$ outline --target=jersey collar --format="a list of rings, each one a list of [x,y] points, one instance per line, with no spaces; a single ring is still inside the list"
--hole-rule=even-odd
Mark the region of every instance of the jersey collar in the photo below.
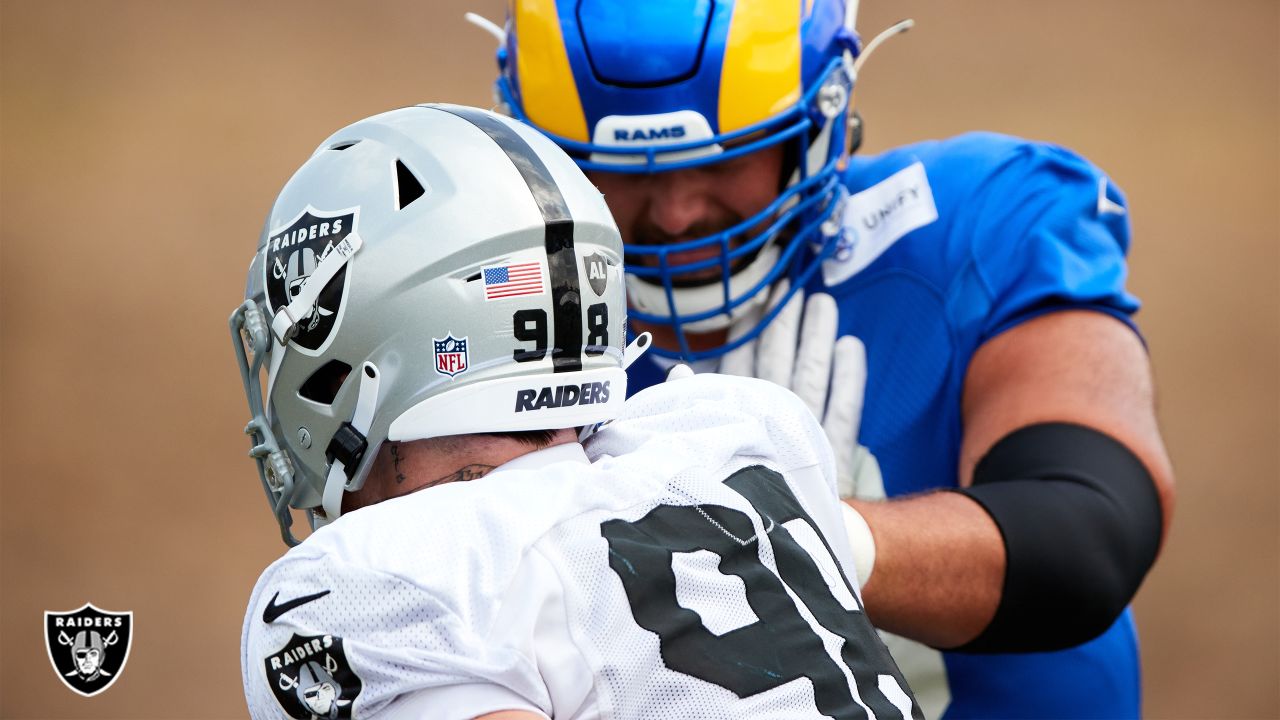
[[[513,459],[497,467],[489,474],[510,470],[522,470],[537,469],[558,463],[569,462],[591,464],[581,444],[576,442],[570,442],[552,446],[531,452]]]

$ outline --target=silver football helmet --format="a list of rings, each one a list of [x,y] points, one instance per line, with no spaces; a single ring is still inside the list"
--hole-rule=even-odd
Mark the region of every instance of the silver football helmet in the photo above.
[[[626,395],[624,364],[626,310],[620,234],[600,194],[563,152],[530,127],[482,110],[452,105],[421,105],[377,115],[351,125],[328,138],[286,184],[270,212],[249,271],[245,302],[230,316],[231,332],[253,418],[247,428],[267,496],[287,544],[296,544],[289,507],[309,510],[314,528],[339,516],[343,492],[360,489],[381,444],[449,435],[591,426],[615,417]]]

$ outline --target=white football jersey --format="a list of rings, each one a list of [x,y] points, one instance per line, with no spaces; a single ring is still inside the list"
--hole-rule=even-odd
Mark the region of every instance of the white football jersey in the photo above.
[[[242,634],[243,681],[252,717],[339,718],[354,717],[469,718],[504,709],[524,709],[555,718],[892,718],[921,716],[900,673],[862,612],[836,497],[832,454],[817,422],[793,394],[772,384],[747,378],[702,375],[646,389],[627,402],[622,417],[599,430],[584,445],[560,445],[523,456],[476,480],[441,485],[352,512],[318,531],[267,569],[253,591]]]

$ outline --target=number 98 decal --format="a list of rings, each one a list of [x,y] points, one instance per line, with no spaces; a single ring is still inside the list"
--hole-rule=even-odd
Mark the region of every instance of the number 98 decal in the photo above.
[[[541,360],[547,355],[549,345],[548,318],[547,312],[542,309],[523,309],[515,312],[513,316],[513,334],[517,341],[533,343],[533,348],[516,348],[513,352],[513,359],[517,362],[529,362]],[[587,306],[587,339],[584,351],[587,355],[597,356],[603,354],[609,345],[608,325],[609,321],[608,306],[603,302]]]
[[[743,698],[767,691],[802,677],[810,679],[818,712],[834,719],[923,717],[894,662],[855,599],[856,608],[848,609],[836,598],[813,557],[783,525],[792,520],[804,521],[820,539],[817,526],[804,510],[780,474],[756,465],[739,471],[723,482],[748,500],[761,519],[778,569],[774,572],[761,561],[755,527],[746,513],[720,505],[659,506],[637,521],[609,520],[600,526],[609,547],[610,567],[621,580],[636,622],[659,637],[664,664],[672,670],[713,683]],[[719,557],[719,572],[741,578],[755,621],[722,634],[711,632],[697,613],[678,604],[672,553],[711,551]],[[821,635],[792,600],[792,592],[822,629],[843,639],[838,660],[825,649]],[[857,597],[842,573],[841,577],[851,597]]]

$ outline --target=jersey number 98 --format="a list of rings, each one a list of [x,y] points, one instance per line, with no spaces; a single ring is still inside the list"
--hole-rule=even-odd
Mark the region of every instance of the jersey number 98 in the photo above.
[[[802,507],[780,474],[754,465],[735,473],[724,483],[746,498],[758,513],[775,557],[776,573],[761,561],[756,527],[744,512],[717,505],[684,506],[660,505],[635,522],[609,520],[600,529],[609,546],[610,566],[621,580],[637,624],[659,636],[664,664],[670,669],[724,687],[740,697],[752,696],[805,676],[811,681],[818,713],[837,719],[922,717],[916,702],[904,689],[906,683],[863,611],[846,577],[841,578],[858,607],[848,610],[835,596],[814,559],[783,525],[792,520],[804,521],[821,537],[816,525]],[[672,554],[707,550],[719,556],[719,571],[742,579],[747,601],[757,621],[719,635],[706,628],[697,613],[678,604]],[[843,639],[838,661],[825,649],[822,638],[792,600],[793,593],[824,630]]]

